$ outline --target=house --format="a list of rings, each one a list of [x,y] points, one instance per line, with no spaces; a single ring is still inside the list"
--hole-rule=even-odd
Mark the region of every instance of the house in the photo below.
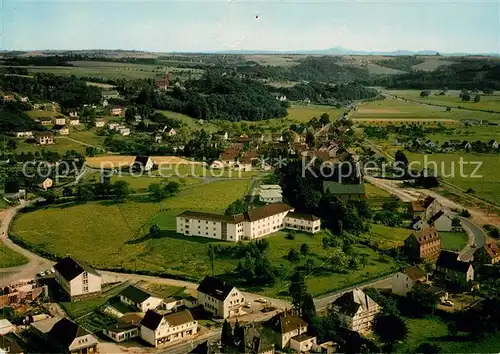
[[[412,226],[413,230],[419,230],[430,226],[434,226],[438,232],[448,232],[452,231],[453,227],[453,222],[452,218],[444,213],[444,211],[440,210],[427,221],[424,220],[419,217],[415,220]]]
[[[286,224],[298,226],[303,226],[304,231],[311,233],[319,232],[320,224],[319,219],[313,218],[307,220],[302,214],[299,216],[292,214],[288,218],[287,214],[295,209],[284,203],[273,203],[265,206],[249,210],[245,213],[234,215],[225,215],[210,213],[191,211],[186,211],[178,215],[176,219],[177,229],[178,233],[188,236],[199,236],[233,242],[237,242],[244,239],[254,240],[278,231],[287,227]]]
[[[37,187],[38,187],[46,191],[53,186],[54,181],[50,178],[46,177],[41,179],[36,183]]]
[[[413,218],[419,217],[424,220],[429,220],[433,216],[443,209],[441,205],[435,198],[429,196],[422,200],[414,201],[411,204],[411,211]]]
[[[243,327],[243,339],[240,343],[236,343],[238,348],[238,352],[246,354],[274,354],[274,344],[269,342],[260,332],[259,326],[250,325]]]
[[[290,345],[290,340],[295,337],[302,335],[306,333],[308,329],[308,323],[299,316],[286,311],[285,312],[279,313],[274,316],[263,325],[271,328],[274,337],[274,341],[280,349],[282,349]]]
[[[123,126],[119,123],[113,122],[115,123],[110,123],[108,124],[108,128],[111,130],[118,130]]]
[[[282,135],[283,134],[277,133],[272,133],[271,136],[271,141],[276,142],[283,142],[284,140],[284,139]]]
[[[35,300],[40,297],[48,297],[48,289],[46,285],[42,285],[38,283],[35,279],[23,279],[10,284],[0,289],[0,309],[7,306],[19,304],[25,301],[28,302]]]
[[[53,119],[48,117],[41,117],[39,118],[38,119],[39,123],[43,126],[48,126],[52,125],[52,123]]]
[[[164,299],[161,304],[161,309],[165,309],[167,311],[171,311],[169,312],[175,311],[179,308],[183,306],[184,306],[184,302],[182,298],[178,298],[170,297],[171,298]]]
[[[70,111],[69,112],[69,117],[72,118],[78,118],[78,112],[76,110],[72,110]]]
[[[337,197],[342,200],[355,199],[360,199],[366,197],[365,187],[364,183],[354,184],[348,184],[340,183],[332,181],[323,181],[323,189],[324,193],[329,193]]]
[[[223,169],[225,165],[222,161],[216,160],[212,162],[210,166],[211,169]]]
[[[33,132],[31,131],[19,131],[15,133],[17,138],[33,138],[34,136]]]
[[[15,327],[11,322],[6,319],[0,319],[0,335],[4,335],[11,332],[14,332],[15,328]]]
[[[168,136],[172,136],[176,135],[176,132],[174,128],[170,127],[168,127],[163,133],[167,135]]]
[[[344,321],[343,322],[347,329],[357,332],[361,334],[366,334],[371,332],[373,322],[376,315],[380,312],[381,308],[378,304],[360,289],[358,288],[345,293],[334,301],[332,304],[332,309],[338,313]]]
[[[198,302],[197,298],[189,295],[183,298],[183,304],[188,308],[194,308],[198,306],[199,305]]]
[[[472,288],[474,279],[474,269],[471,263],[464,262],[459,260],[459,254],[457,253],[443,250],[439,255],[436,264],[434,275],[435,282],[443,287],[464,290],[469,290]]]
[[[107,336],[117,343],[123,342],[130,339],[134,338],[139,337],[140,333],[140,327],[138,324],[118,323],[109,326],[103,329],[103,334]]]
[[[140,312],[145,312],[148,310],[153,310],[157,308],[161,304],[162,300],[161,298],[155,297],[143,290],[137,287],[131,285],[126,288],[119,294],[120,302],[133,307],[137,308]]]
[[[53,131],[54,132],[60,135],[69,135],[69,128],[63,125],[54,125],[52,129]]]
[[[119,131],[120,135],[125,136],[129,136],[131,131],[129,130],[131,129],[123,127],[119,129]]]
[[[115,90],[106,90],[102,91],[102,97],[106,100],[113,98],[119,98],[119,92]]]
[[[48,132],[39,132],[41,133],[37,133],[35,137],[36,140],[39,145],[45,145],[54,144],[53,135],[52,133]]]
[[[288,229],[303,231],[310,233],[315,233],[320,231],[321,223],[321,219],[315,216],[315,215],[291,211],[286,215],[284,227]]]
[[[164,316],[149,309],[140,324],[141,328],[140,335],[143,340],[155,347],[178,341],[185,341],[189,338],[193,337],[197,332],[198,323],[193,318],[190,312],[186,310],[169,314]]]
[[[313,348],[317,346],[317,340],[316,336],[312,336],[305,333],[290,339],[290,348],[294,350],[298,353],[307,353],[311,352]]]
[[[124,114],[124,108],[120,106],[114,106],[109,109],[109,114],[115,116],[123,116]]]
[[[159,90],[163,91],[167,91],[168,87],[170,83],[171,78],[170,73],[166,72],[165,75],[161,76],[159,75],[155,80],[156,88]]]
[[[101,278],[98,272],[88,264],[82,261],[78,261],[68,256],[63,259],[54,265],[55,273],[55,281],[59,284],[66,296],[71,301],[90,297],[101,294]]]
[[[405,295],[412,290],[413,286],[418,283],[424,283],[426,280],[426,275],[424,271],[418,267],[412,266],[398,272],[392,276],[392,293],[400,295]]]
[[[72,126],[76,126],[80,124],[79,119],[75,117],[76,118],[70,118],[69,123]]]
[[[163,137],[161,133],[159,132],[155,133],[153,135],[154,142],[157,144],[160,144],[162,141]]]
[[[97,128],[101,128],[105,127],[106,123],[104,120],[96,120],[95,123],[95,127]]]
[[[283,200],[282,192],[281,191],[281,187],[278,191],[278,189],[261,189],[259,192],[259,201],[266,203],[275,203],[282,202]]]
[[[0,335],[0,353],[11,354],[22,354],[25,352],[16,339],[16,337],[12,335]]]
[[[492,149],[498,149],[499,147],[499,143],[495,140],[490,140],[488,144],[488,146]]]
[[[223,140],[228,140],[229,136],[227,131],[218,131],[213,135]]]
[[[475,251],[474,256],[474,261],[483,264],[495,264],[500,262],[500,248],[497,242],[493,242],[485,243],[485,245]]]
[[[29,330],[36,336],[42,340],[47,348],[44,352],[65,353],[77,353],[81,354],[86,353],[98,353],[98,339],[74,322],[66,318],[54,317],[32,323]]]
[[[145,171],[145,172],[149,171],[153,168],[154,164],[150,156],[137,156],[136,157],[132,165],[132,168],[139,171]]]
[[[66,118],[62,116],[57,116],[59,117],[54,117],[54,125],[64,126],[66,123]]]
[[[408,238],[404,242],[404,249],[409,258],[417,261],[428,260],[433,260],[437,258],[441,250],[441,239],[434,225],[417,231],[412,231]]]
[[[233,317],[242,314],[242,308],[245,301],[244,295],[235,287],[217,278],[206,276],[199,285],[197,289],[197,298],[198,302],[206,311],[211,312],[215,317],[226,318]]]

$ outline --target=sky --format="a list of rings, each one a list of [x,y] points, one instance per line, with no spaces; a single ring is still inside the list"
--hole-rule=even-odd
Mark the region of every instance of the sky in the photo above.
[[[78,0],[0,0],[0,50],[124,49],[162,52],[183,51],[190,52],[236,50],[312,50],[340,47],[356,50],[376,51],[409,50],[436,50],[440,52],[500,53],[500,0],[478,1],[402,1],[348,1],[322,0],[240,1],[236,0],[214,1],[184,1]]]

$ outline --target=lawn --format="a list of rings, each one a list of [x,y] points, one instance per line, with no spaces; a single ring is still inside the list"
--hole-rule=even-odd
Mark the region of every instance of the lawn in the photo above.
[[[172,286],[163,284],[157,284],[142,282],[138,285],[142,288],[148,291],[154,295],[158,296],[164,299],[180,296],[181,297],[190,295],[187,292],[185,287]]]
[[[172,181],[177,182],[181,185],[181,189],[183,189],[191,187],[202,182],[202,178],[193,178],[189,177],[185,178],[161,178],[157,177],[145,176],[136,177],[128,175],[124,175],[120,176],[114,176],[110,179],[114,182],[119,180],[127,182],[132,189],[133,189],[135,193],[143,193],[147,192],[149,185],[155,183],[163,183]]]
[[[455,251],[460,251],[466,246],[468,241],[468,235],[464,232],[439,232],[442,242],[442,248],[445,249]]]
[[[10,206],[9,203],[6,202],[3,198],[4,197],[0,197],[0,210],[8,208]]]
[[[392,90],[388,93],[400,97],[404,97],[416,101],[452,107],[456,107],[461,106],[467,109],[478,110],[492,110],[500,113],[500,90],[491,95],[485,95],[480,93],[481,98],[480,102],[473,102],[474,94],[471,95],[471,101],[467,102],[463,102],[459,96],[461,91],[457,90],[449,90],[446,95],[439,95],[440,90],[431,90],[431,95],[427,97],[420,97],[421,90]],[[496,118],[499,119],[498,114]]]
[[[306,123],[314,117],[319,118],[324,112],[330,115],[331,120],[335,119],[345,110],[336,108],[330,106],[314,105],[303,106],[293,104],[288,110],[288,119],[299,122]]]
[[[35,153],[33,152],[44,150],[58,153],[62,155],[67,151],[74,150],[81,153],[85,153],[86,146],[74,141],[67,139],[64,137],[56,136],[54,139],[55,144],[49,145],[45,145],[41,146],[34,143],[28,143],[21,139],[16,139],[17,146],[16,153],[24,152],[25,153],[30,152]],[[71,133],[69,137],[72,137]]]
[[[385,249],[393,248],[397,246],[401,246],[406,238],[410,235],[411,230],[403,228],[393,228],[380,224],[372,224],[370,232],[368,234],[364,235],[367,240],[376,240],[378,243],[380,248]]]
[[[96,201],[83,204],[70,203],[36,210],[32,212],[19,214],[14,223],[13,231],[18,237],[42,250],[62,256],[69,254],[75,257],[85,259],[96,267],[117,268],[125,268],[133,270],[148,270],[199,278],[198,271],[208,273],[208,266],[205,257],[207,240],[186,240],[182,238],[168,237],[153,240],[140,238],[149,231],[149,225],[154,223],[170,232],[175,229],[175,216],[185,210],[193,210],[221,212],[235,199],[243,197],[247,192],[249,180],[224,180],[200,185],[183,190],[176,196],[159,203],[153,203],[146,199],[133,198],[125,203],[119,203]],[[198,270],[198,262],[204,266]]]
[[[409,334],[407,339],[402,344],[398,344],[394,347],[395,352],[413,352],[421,344],[425,342],[430,342],[441,347],[443,353],[497,353],[500,348],[500,336],[494,335],[478,340],[472,341],[465,337],[461,341],[449,336],[448,328],[446,324],[441,318],[429,316],[424,318],[410,318],[406,320],[409,328]]]
[[[28,259],[24,256],[9,248],[5,246],[5,244],[0,240],[0,268],[5,268],[19,266],[23,265],[28,263]]]

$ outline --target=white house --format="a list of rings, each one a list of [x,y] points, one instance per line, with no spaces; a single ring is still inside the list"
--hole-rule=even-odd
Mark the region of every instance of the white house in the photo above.
[[[188,310],[176,312],[163,316],[160,314],[150,310],[149,309],[140,324],[141,328],[140,335],[143,340],[155,347],[179,341],[185,341],[189,338],[193,337],[197,332],[198,325]]]
[[[97,128],[101,128],[105,127],[106,122],[103,120],[96,120],[95,123],[95,127]]]
[[[60,135],[69,135],[69,128],[63,125],[54,125],[52,129],[53,129],[54,132]]]
[[[79,119],[77,118],[70,118],[69,123],[72,126],[76,126],[80,124]]]
[[[33,132],[31,131],[18,131],[20,132],[16,132],[16,137],[19,138],[33,138],[34,136]]]
[[[275,203],[282,202],[283,198],[281,190],[260,190],[259,193],[259,201],[267,203]]]
[[[237,316],[242,314],[242,308],[245,301],[245,297],[238,289],[231,285],[214,277],[206,276],[197,288],[197,295],[198,303],[207,311],[212,313],[218,317],[225,318]]]
[[[137,287],[131,285],[126,288],[119,294],[120,302],[125,304],[136,308],[142,312],[146,312],[148,310],[153,310],[157,308],[162,302],[162,298],[155,297],[143,290]]]
[[[124,127],[119,129],[119,133],[123,136],[129,136],[131,131],[129,130],[131,129],[127,128]]]
[[[244,239],[248,239],[252,240],[260,238],[288,227],[294,229],[302,230],[310,233],[314,233],[320,230],[320,220],[315,217],[306,218],[304,214],[292,214],[288,217],[289,212],[293,212],[295,208],[283,203],[274,203],[261,207],[252,209],[242,214],[228,216],[219,214],[190,211],[186,211],[177,216],[176,221],[178,233],[188,236],[199,236],[233,242],[237,242]]]
[[[123,342],[125,341],[139,336],[140,329],[138,324],[118,323],[119,324],[114,324],[103,329],[103,334],[107,336],[117,343]]]
[[[317,346],[317,337],[306,334],[301,334],[301,335],[294,337],[290,339],[290,348],[294,350],[298,353],[307,353],[311,352],[314,347]]]
[[[490,147],[490,148],[494,149],[498,149],[500,145],[499,144],[496,140],[490,140],[488,144]]]
[[[308,323],[301,318],[297,315],[286,312],[278,313],[265,323],[265,325],[271,328],[273,332],[274,336],[274,341],[281,349],[291,345],[291,339],[306,334],[308,327]],[[298,342],[303,342],[300,338]]]
[[[54,266],[55,272],[55,280],[61,287],[67,298],[71,301],[81,298],[85,298],[100,295],[101,291],[101,277],[97,271],[85,262],[76,260],[68,256],[60,261]]]
[[[72,118],[77,118],[78,116],[78,112],[75,110],[73,110],[69,112],[69,117]]]
[[[8,333],[12,332],[15,330],[15,326],[10,322],[6,319],[0,319],[0,335],[4,335]]]
[[[444,213],[444,211],[440,210],[435,214],[427,220],[419,219],[412,224],[413,229],[418,230],[424,229],[432,225],[436,228],[437,231],[443,231],[447,232],[452,231],[453,227],[453,223],[452,218]]]
[[[154,164],[150,156],[137,156],[136,157],[132,166],[135,169],[145,171],[149,171],[153,168]]]
[[[357,288],[345,293],[332,303],[332,309],[338,313],[342,318],[343,322],[347,329],[363,334],[371,333],[374,318],[379,311],[380,313],[381,307],[360,289]]]
[[[392,276],[392,292],[399,295],[405,295],[412,290],[413,286],[418,283],[423,283],[426,281],[426,277],[425,272],[418,267],[414,266],[402,270],[398,272]]]
[[[64,117],[55,117],[54,120],[54,125],[59,125],[64,126],[66,123],[66,118]]]

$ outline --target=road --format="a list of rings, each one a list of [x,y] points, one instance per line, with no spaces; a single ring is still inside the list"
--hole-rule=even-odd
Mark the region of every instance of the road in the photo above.
[[[317,311],[325,310],[335,300],[343,294],[354,289],[359,288],[361,289],[369,287],[373,287],[378,289],[382,289],[391,288],[392,284],[392,274],[378,279],[373,280],[354,286],[346,288],[336,292],[331,293],[315,298],[314,301]]]
[[[206,341],[212,343],[217,341],[221,339],[222,328],[217,328],[212,330],[211,330],[209,334],[202,337],[198,339],[192,340],[188,342],[184,342],[177,345],[170,346],[157,353],[164,354],[181,354],[188,353],[198,345]]]
[[[465,217],[460,217],[462,226],[469,236],[469,241],[467,245],[460,253],[460,259],[464,261],[470,261],[475,251],[485,245],[487,241],[487,236],[484,231],[477,225],[473,223]]]

